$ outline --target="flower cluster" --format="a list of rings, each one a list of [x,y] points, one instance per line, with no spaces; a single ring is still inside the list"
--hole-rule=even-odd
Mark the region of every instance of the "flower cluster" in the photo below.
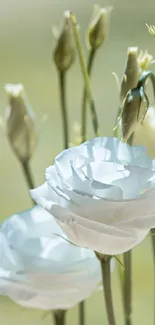
[[[155,108],[151,106],[147,91],[148,79],[150,79],[155,99],[155,75],[150,69],[153,62],[153,56],[146,51],[139,51],[137,47],[128,47],[124,72],[120,82],[115,73],[119,90],[119,96],[118,110],[112,137],[100,136],[100,124],[91,87],[90,78],[94,59],[102,46],[106,42],[109,31],[109,24],[111,7],[103,8],[97,7],[87,30],[88,59],[86,63],[79,31],[74,14],[69,11],[65,11],[62,27],[57,33],[55,47],[53,51],[53,59],[58,73],[63,134],[64,150],[55,159],[54,164],[46,169],[44,185],[35,187],[30,164],[37,140],[35,121],[35,115],[30,106],[22,84],[6,84],[5,89],[8,96],[8,105],[6,109],[4,121],[6,134],[12,148],[21,165],[33,204],[33,208],[13,215],[0,225],[0,295],[7,296],[17,303],[28,308],[37,308],[53,311],[55,325],[64,325],[64,317],[66,310],[80,303],[80,325],[84,325],[84,300],[97,290],[101,281],[105,299],[105,306],[109,325],[116,325],[112,298],[111,281],[112,262],[115,258],[123,268],[122,291],[125,325],[131,325],[132,297],[132,249],[143,241],[149,233],[154,235],[155,221],[155,161],[147,155],[147,148],[135,144],[139,142],[139,135],[144,134],[146,147],[148,140],[150,146],[154,147],[155,115]],[[81,110],[81,123],[75,127],[78,132],[78,138],[71,142],[66,97],[66,75],[74,63],[76,49],[78,55],[84,82]],[[94,135],[93,140],[87,141],[87,103],[89,104]],[[154,36],[155,27],[147,25],[149,32]],[[155,263],[155,242],[152,235],[153,251],[153,257]],[[78,146],[70,146],[76,142]]]

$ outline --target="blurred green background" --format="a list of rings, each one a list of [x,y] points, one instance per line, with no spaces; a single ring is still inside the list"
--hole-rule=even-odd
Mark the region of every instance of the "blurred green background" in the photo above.
[[[81,34],[84,43],[86,28],[91,16],[94,3],[92,0],[37,0],[5,0],[5,2],[1,0],[0,5],[0,115],[3,116],[7,101],[4,89],[4,83],[15,83],[19,82],[24,84],[31,104],[37,116],[39,134],[37,147],[31,163],[36,185],[44,181],[44,169],[51,164],[55,155],[62,150],[62,135],[56,70],[52,62],[52,49],[54,45],[52,34],[52,26],[61,23],[63,10],[70,9],[76,13],[78,22],[81,27]],[[148,49],[151,53],[155,53],[155,41],[148,33],[144,23],[155,24],[155,0],[148,0],[144,2],[137,0],[111,0],[111,2],[97,1],[102,6],[109,5],[114,7],[111,18],[109,39],[99,52],[96,59],[92,81],[93,90],[100,122],[101,134],[106,135],[111,135],[118,104],[118,90],[111,72],[115,71],[121,77],[123,70],[128,46],[137,46],[143,49]],[[31,203],[19,164],[12,152],[1,128],[0,131],[0,219],[4,220],[10,214],[30,207]],[[152,286],[153,280],[150,238],[146,238],[145,242],[134,250],[134,271],[133,275],[134,287],[133,297],[134,305],[133,318],[136,325],[152,324],[153,291]],[[52,324],[51,315],[37,310],[30,310],[22,308],[14,304],[8,298],[0,297],[0,323],[7,325],[28,324]],[[80,108],[83,83],[77,59],[76,63],[68,74],[68,103],[71,141],[73,141],[73,121],[80,121]],[[87,302],[87,324],[91,325],[106,324],[105,310],[101,292],[94,294]],[[113,280],[114,296],[117,316],[119,325],[123,324],[122,318],[121,299],[118,285],[117,272],[113,272]],[[69,312],[68,319],[68,324],[77,324],[77,307]],[[46,123],[41,127],[41,117],[45,114],[49,115]],[[89,136],[93,136],[91,124],[89,119]]]

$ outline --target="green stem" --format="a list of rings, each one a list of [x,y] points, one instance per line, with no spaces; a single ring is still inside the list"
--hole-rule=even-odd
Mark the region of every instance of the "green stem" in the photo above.
[[[94,130],[95,136],[98,136],[99,130],[97,117],[94,100],[92,94],[90,83],[90,81],[87,69],[83,51],[80,38],[79,32],[77,27],[76,20],[75,16],[71,13],[70,12],[70,17],[72,24],[75,41],[78,53],[81,69],[83,75],[84,81],[84,85],[86,90],[87,98],[88,102],[89,102],[92,118],[92,122]]]
[[[155,325],[155,228],[153,229],[151,229],[151,238],[152,242],[153,258],[153,294],[154,300],[153,307],[154,305],[153,310],[153,324]]]
[[[85,323],[85,303],[83,300],[80,304],[79,302],[79,325],[84,325]]]
[[[60,71],[59,74],[60,92],[61,110],[62,119],[63,123],[63,133],[64,145],[64,149],[67,149],[68,147],[69,140],[68,131],[68,119],[67,115],[66,100],[66,92],[65,87],[66,83],[65,81],[66,73]]]
[[[81,130],[81,134],[82,142],[86,141],[86,110],[87,96],[87,92],[85,87],[84,89],[82,101],[82,113]],[[95,59],[96,49],[91,48],[91,49],[89,53],[88,61],[87,66],[88,75],[90,76],[94,60]]]
[[[35,187],[32,174],[29,164],[29,161],[25,161],[21,162],[21,163],[23,170],[24,175],[28,186],[29,191],[30,189],[34,189]],[[34,206],[35,204],[35,203],[32,198],[32,202]]]
[[[123,285],[124,271],[124,265],[122,265],[123,263],[123,261],[122,264],[118,263],[117,267],[119,280],[120,282],[121,290],[122,298],[122,302],[123,300]]]
[[[55,325],[65,325],[66,321],[65,323],[66,317],[66,311],[64,310],[57,310],[59,311],[55,311],[52,313]]]
[[[132,323],[131,317],[132,311],[132,250],[129,251],[123,254],[124,262],[124,275],[123,294],[124,312],[125,321],[125,325],[131,325]],[[128,140],[127,143],[132,146],[134,137],[134,131]]]
[[[119,125],[120,119],[121,110],[121,106],[119,106],[116,117],[114,126],[113,133],[114,137],[119,138],[120,129]]]
[[[101,263],[102,277],[104,292],[105,303],[107,315],[109,325],[116,325],[116,321],[115,320],[113,304],[112,297],[111,280],[111,276],[110,263],[111,257],[109,256],[105,256],[105,258],[103,257],[99,257],[100,263]]]
[[[124,284],[123,288],[124,288],[123,292],[124,310],[125,321],[125,325],[131,325],[132,323],[131,319],[132,309],[132,252],[131,250],[123,254],[124,260],[124,268],[125,266],[124,275]]]

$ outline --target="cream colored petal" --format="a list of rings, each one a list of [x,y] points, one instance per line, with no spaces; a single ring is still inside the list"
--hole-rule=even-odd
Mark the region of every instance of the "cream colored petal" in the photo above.
[[[100,253],[110,255],[114,255],[121,254],[133,248],[141,242],[147,235],[149,231],[149,230],[145,231],[141,231],[135,235],[135,231],[134,234],[135,236],[127,237],[124,231],[124,237],[118,235],[118,236],[115,235],[115,231],[114,229],[113,234],[109,235],[107,233],[101,232],[91,229],[82,226],[82,225],[74,223],[71,228],[70,224],[65,223],[60,220],[59,219],[59,224],[71,240],[77,245],[86,247],[90,249],[92,249]]]

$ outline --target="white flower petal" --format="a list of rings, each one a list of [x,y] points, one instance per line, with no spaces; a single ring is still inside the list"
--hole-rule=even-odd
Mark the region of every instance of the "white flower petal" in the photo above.
[[[46,309],[52,309],[50,310],[69,308],[88,297],[96,287],[101,279],[101,274],[100,265],[93,251],[84,248],[80,248],[69,243],[65,235],[60,228],[53,217],[49,213],[39,206],[35,207],[18,215],[14,215],[2,224],[0,231],[0,294],[6,295],[16,302],[26,307]]]
[[[150,169],[143,168],[136,166],[127,166],[126,165],[125,170],[123,173],[124,177],[120,178],[122,179],[119,178],[113,181],[112,184],[122,189],[123,194],[123,198],[126,200],[127,199],[131,199],[139,197],[143,194],[144,190],[149,190],[149,186],[147,186],[147,183],[149,179],[155,176],[155,171],[153,171]],[[133,185],[134,183],[134,187]]]
[[[101,198],[93,197],[89,197],[85,195],[72,191],[66,190],[65,193],[67,193],[70,197],[73,203],[75,204],[70,210],[65,208],[65,209],[55,204],[52,207],[52,212],[55,218],[56,207],[60,208],[68,214],[74,212],[72,213],[78,214],[84,218],[88,221],[91,220],[103,224],[111,225],[114,223],[126,220],[130,220],[139,217],[148,216],[150,215],[155,216],[155,208],[154,201],[151,196],[150,200],[148,195],[146,198],[133,200],[120,200],[122,201],[105,200]],[[152,194],[152,191],[148,192]],[[153,197],[154,199],[155,193]]]
[[[148,233],[148,229],[147,231],[142,231],[136,232],[138,233],[132,231],[131,236],[126,236],[126,232],[124,230],[124,238],[123,236],[123,232],[122,230],[122,235],[121,237],[119,232],[118,237],[114,227],[113,229],[113,233],[111,228],[111,234],[106,233],[106,228],[104,233],[103,226],[102,228],[102,232],[96,231],[87,227],[83,227],[81,224],[71,223],[63,223],[60,219],[58,222],[68,236],[76,245],[82,246],[87,245],[88,248],[93,249],[98,252],[104,254],[111,255],[115,255],[123,253],[131,249],[137,245],[145,238]]]
[[[35,189],[31,190],[30,191],[31,196],[36,203],[40,205],[45,209],[49,211],[50,211],[53,203],[61,201],[58,195],[52,189],[46,181],[44,184],[40,186]]]
[[[91,285],[84,289],[82,287],[78,288],[74,285],[74,288],[69,288],[65,289],[61,288],[61,283],[56,283],[55,287],[51,285],[48,292],[44,291],[43,286],[44,288],[44,282],[42,278],[42,289],[37,290],[31,286],[25,285],[25,287],[21,281],[17,282],[9,281],[5,279],[1,279],[0,287],[3,292],[3,295],[9,296],[12,300],[21,305],[28,308],[37,308],[47,310],[67,309],[71,308],[79,302],[89,297],[94,288]],[[47,280],[50,283],[55,283],[55,279],[52,278]],[[59,284],[60,290],[56,289]],[[68,282],[66,282],[67,287]],[[45,281],[45,276],[44,279]]]
[[[151,228],[155,226],[155,162],[147,156],[145,147],[135,146],[130,147],[128,144],[122,142],[118,139],[110,137],[100,137],[84,143],[78,147],[67,149],[56,157],[54,166],[47,169],[46,176],[50,195],[42,194],[37,194],[37,200],[41,205],[42,196],[48,200],[48,204],[42,205],[53,214],[70,240],[77,245],[82,246],[108,254],[117,254],[122,253],[132,248],[143,240]],[[55,192],[56,198],[51,194]]]

